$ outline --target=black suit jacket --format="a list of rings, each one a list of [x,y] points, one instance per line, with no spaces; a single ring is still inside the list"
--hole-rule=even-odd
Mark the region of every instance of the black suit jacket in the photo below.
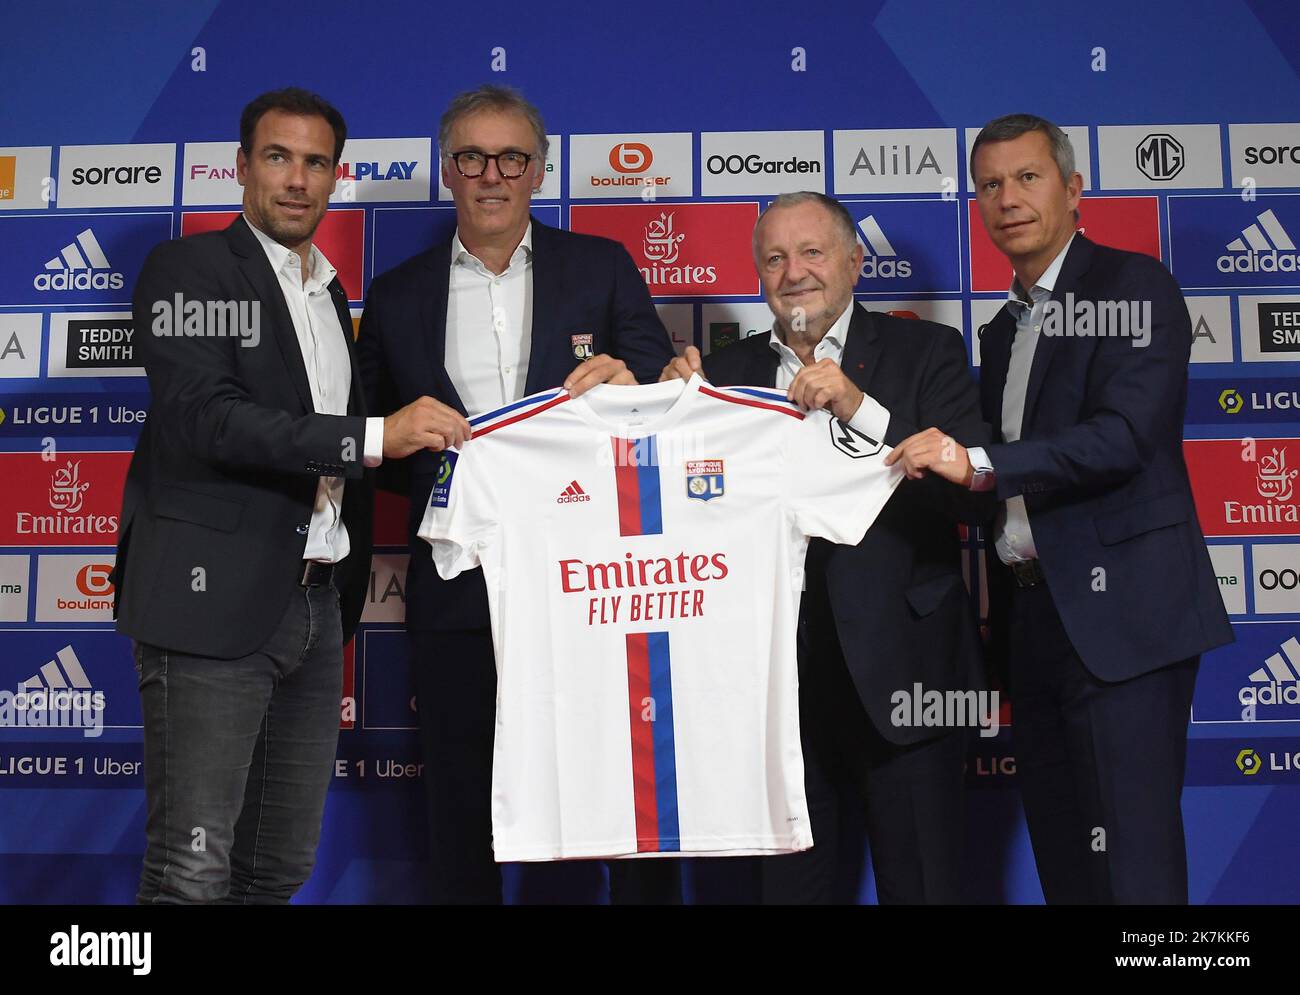
[[[571,335],[591,334],[593,354],[607,353],[623,360],[640,382],[654,381],[673,356],[672,344],[651,302],[644,280],[624,247],[611,240],[552,228],[532,219],[532,344],[524,395],[559,386],[578,364]],[[444,364],[451,242],[450,238],[373,280],[367,297],[358,340],[358,360],[371,411],[385,416],[425,394],[470,416],[454,386]],[[380,486],[410,496],[409,538],[411,554],[406,593],[406,626],[422,630],[481,628],[490,624],[482,570],[468,571],[448,582],[436,575],[429,545],[416,534],[429,500],[440,455],[423,450],[402,461],[386,462],[380,473]]]
[[[336,279],[329,286],[352,367],[347,416],[316,414],[300,346],[276,276],[259,242],[241,216],[227,229],[162,243],[148,257],[135,288],[136,343],[151,389],[151,406],[126,479],[115,577],[117,629],[137,640],[181,652],[223,658],[246,655],[264,643],[282,618],[301,577],[308,528],[321,475],[346,477],[342,511],[351,546],[337,573],[346,641],[359,619],[370,568],[373,473],[364,469],[365,403],[354,355],[346,293]],[[177,294],[186,302],[225,301],[259,305],[256,345],[232,337],[155,335],[155,303],[174,304]]]
[[[827,617],[820,600],[827,600],[846,663],[866,711],[881,735],[898,744],[918,742],[936,735],[935,729],[894,726],[890,719],[892,694],[920,682],[924,691],[970,690],[982,685],[981,648],[975,618],[963,580],[958,522],[980,523],[992,513],[992,501],[931,476],[902,482],[858,546],[811,541],[807,561],[806,618]],[[870,312],[855,302],[841,364],[848,378],[891,412],[885,442],[892,446],[926,427],[939,427],[964,445],[981,445],[988,441],[960,332],[946,326]],[[704,358],[704,376],[717,385],[773,386],[779,360],[766,335],[754,335]]]
[[[998,499],[1024,495],[1039,561],[1066,632],[1085,666],[1101,680],[1120,682],[1232,641],[1232,634],[1194,506],[1182,446],[1192,328],[1179,285],[1159,261],[1149,256],[1103,247],[1077,234],[1064,260],[1051,298],[1064,305],[1067,292],[1078,301],[1149,302],[1151,325],[1145,346],[1137,337],[1040,336],[1031,365],[1020,441],[1007,444],[1002,439],[1002,402],[1016,322],[1006,307],[989,323],[982,338],[981,397],[984,414],[993,427],[995,443],[986,449],[996,475]],[[996,555],[991,528],[987,542],[991,626],[995,646],[1004,651],[1011,577]]]

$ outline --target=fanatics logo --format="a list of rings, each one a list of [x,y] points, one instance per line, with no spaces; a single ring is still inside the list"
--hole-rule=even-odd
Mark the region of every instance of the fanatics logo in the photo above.
[[[557,503],[562,504],[590,502],[590,497],[586,493],[578,482],[575,480],[568,485],[557,499]]]

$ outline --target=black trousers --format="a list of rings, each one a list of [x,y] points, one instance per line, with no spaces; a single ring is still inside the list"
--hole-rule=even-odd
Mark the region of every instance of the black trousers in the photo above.
[[[409,631],[420,724],[420,739],[430,831],[430,862],[434,902],[456,904],[501,904],[502,876],[492,854],[491,786],[495,723],[496,669],[490,629],[435,631]],[[610,900],[615,904],[673,904],[681,901],[680,872],[676,859],[636,859],[609,862]]]
[[[1101,682],[1086,669],[1070,642],[1047,586],[1013,589],[1009,635],[1016,771],[1045,900],[1054,904],[1185,904],[1187,900],[1187,864],[1180,801],[1184,778],[1188,722],[1199,656],[1119,683]]]

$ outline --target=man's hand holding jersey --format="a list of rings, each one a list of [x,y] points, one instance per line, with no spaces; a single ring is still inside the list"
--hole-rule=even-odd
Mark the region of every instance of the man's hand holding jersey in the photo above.
[[[678,378],[684,380],[689,380],[691,376],[698,373],[703,377],[703,368],[701,354],[695,346],[687,346],[682,355],[676,356],[666,365],[658,381],[663,382]]]
[[[974,472],[966,448],[937,428],[932,427],[909,437],[901,442],[884,458],[886,466],[901,462],[908,478],[919,479],[929,471],[946,480],[963,487],[971,487]]]
[[[472,436],[469,422],[456,410],[428,396],[423,396],[384,418],[383,455],[385,459],[403,458],[423,449],[434,451],[460,446]]]
[[[581,363],[565,380],[563,386],[572,397],[576,397],[593,387],[603,383],[609,383],[617,385],[636,385],[637,381],[634,375],[627,367],[625,362],[607,354],[600,354]]]

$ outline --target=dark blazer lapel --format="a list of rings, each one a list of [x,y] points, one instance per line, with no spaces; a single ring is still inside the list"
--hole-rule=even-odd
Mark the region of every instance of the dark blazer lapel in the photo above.
[[[561,293],[561,261],[554,247],[552,229],[532,218],[532,299],[529,368],[524,391],[525,397],[558,384],[545,382],[554,378],[549,375],[551,353],[561,345],[552,322],[558,311],[558,304]],[[572,362],[562,375],[566,376],[580,362],[573,356]]]
[[[451,236],[443,244],[434,247],[429,259],[428,292],[419,295],[419,322],[407,333],[420,336],[423,340],[427,351],[429,367],[436,379],[444,401],[464,415],[468,413],[447,371],[446,360],[447,323],[451,257]]]
[[[1040,333],[1030,371],[1021,430],[1022,438],[1027,437],[1047,372],[1057,349],[1060,335],[1048,335]],[[1076,234],[1064,260],[1053,289],[1051,299],[1065,308],[1065,293],[1075,289],[1090,265],[1092,254],[1092,243],[1080,234]]]
[[[265,309],[269,308],[273,336],[281,352],[294,387],[306,412],[314,412],[314,406],[301,349],[281,288],[262,247],[241,214],[224,232],[233,253],[240,258],[239,268]]]
[[[342,332],[345,340],[351,373],[350,388],[347,409],[349,415],[357,414],[364,403],[360,376],[356,361],[352,318],[345,291],[336,276],[328,286]]]
[[[881,351],[878,340],[879,334],[876,316],[856,301],[850,305],[853,310],[841,358],[841,368],[849,379],[861,389],[870,393],[869,388]]]
[[[980,342],[980,381],[986,385],[992,399],[992,409],[988,412],[995,439],[1001,439],[1002,412],[1003,400],[1009,366],[1010,345],[1016,324],[1008,308],[1004,307],[987,326]]]
[[[760,333],[754,337],[763,339],[764,347],[751,350],[744,377],[739,383],[755,386],[775,387],[776,375],[779,366],[780,358],[775,349],[771,348],[769,334]]]

